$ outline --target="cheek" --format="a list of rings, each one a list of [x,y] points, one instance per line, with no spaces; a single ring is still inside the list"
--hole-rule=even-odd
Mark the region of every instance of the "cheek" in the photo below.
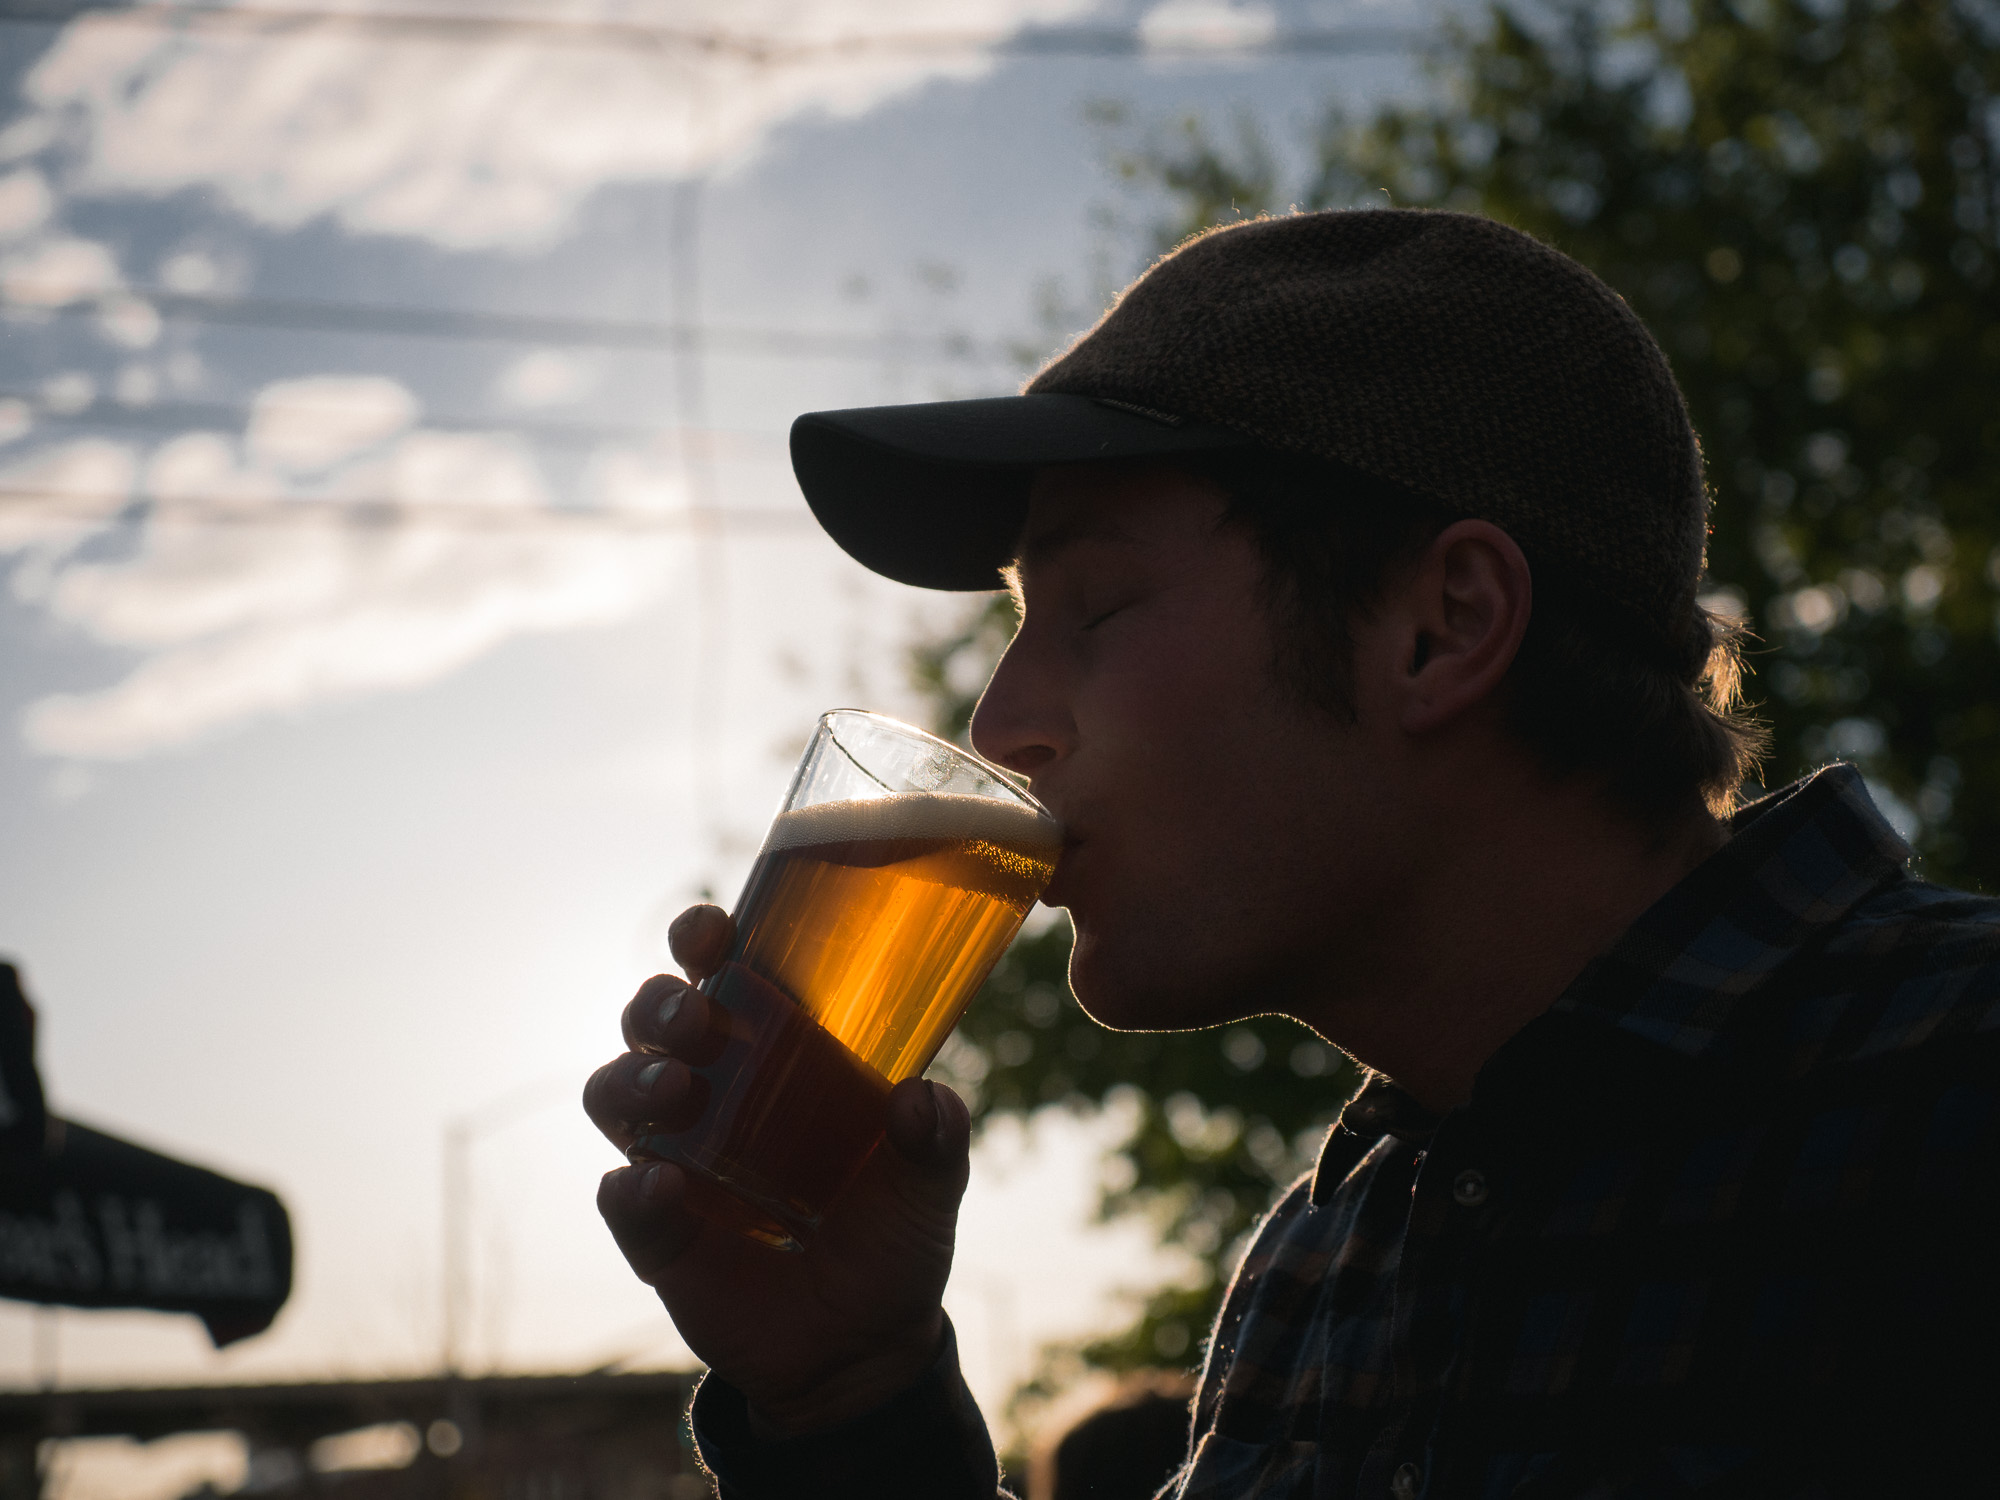
[[[1261,641],[1230,640],[1229,634],[1181,629],[1155,637],[1145,647],[1091,675],[1078,697],[1077,722],[1081,747],[1098,762],[1094,771],[1114,794],[1135,796],[1145,790],[1190,800],[1197,811],[1233,779],[1255,774],[1255,759],[1277,716],[1268,657]]]
[[[1295,720],[1270,699],[1261,660],[1227,657],[1192,642],[1181,655],[1106,684],[1082,737],[1091,767],[1091,841],[1081,853],[1072,914],[1079,934],[1071,971],[1079,999],[1103,1023],[1121,1029],[1210,1025],[1269,954],[1292,946],[1297,935],[1286,930],[1300,880],[1300,835],[1317,830],[1326,778],[1318,763],[1305,764]]]
[[[1271,739],[1257,698],[1261,676],[1192,633],[1176,632],[1116,670],[1096,674],[1078,703],[1077,812],[1087,843],[1079,873],[1080,919],[1099,928],[1104,940],[1122,952],[1141,929],[1154,941],[1169,937],[1192,916],[1189,908],[1213,899],[1218,878],[1240,877],[1238,843],[1258,832],[1244,799],[1258,800],[1259,761]]]

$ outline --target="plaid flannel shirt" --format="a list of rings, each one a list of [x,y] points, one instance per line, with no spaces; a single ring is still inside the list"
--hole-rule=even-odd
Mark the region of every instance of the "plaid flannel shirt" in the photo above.
[[[1164,1494],[1183,1500],[1466,1500],[1999,1493],[2000,1347],[2000,903],[1928,886],[1904,872],[1910,851],[1874,808],[1854,770],[1836,766],[1744,809],[1728,844],[1663,898],[1480,1071],[1470,1103],[1436,1118],[1381,1078],[1348,1105],[1313,1175],[1293,1188],[1262,1226],[1225,1299],[1194,1406],[1191,1459]],[[811,1494],[993,1500],[998,1486],[990,1445],[947,1346],[930,1376],[890,1406],[830,1436],[759,1446],[749,1436],[738,1395],[711,1379],[694,1407],[698,1438],[728,1500]]]

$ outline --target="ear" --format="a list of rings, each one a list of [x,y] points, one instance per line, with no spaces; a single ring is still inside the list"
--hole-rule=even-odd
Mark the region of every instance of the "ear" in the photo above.
[[[1519,547],[1505,531],[1483,520],[1456,521],[1439,534],[1416,560],[1397,614],[1402,633],[1404,672],[1397,689],[1400,726],[1406,734],[1424,734],[1443,727],[1494,697],[1515,658],[1532,610],[1532,581],[1529,566]]]

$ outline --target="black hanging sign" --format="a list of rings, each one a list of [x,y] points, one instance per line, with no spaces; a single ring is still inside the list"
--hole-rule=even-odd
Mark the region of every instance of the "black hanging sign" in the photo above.
[[[0,962],[0,1161],[41,1150],[47,1129],[44,1095],[34,1059],[34,1013],[20,985],[17,969],[11,964]]]
[[[11,966],[0,964],[0,1168],[0,1297],[89,1308],[138,1308],[198,1315],[217,1348],[268,1328],[290,1293],[293,1251],[288,1215],[276,1195],[78,1124],[46,1116],[32,1057],[32,1015]]]

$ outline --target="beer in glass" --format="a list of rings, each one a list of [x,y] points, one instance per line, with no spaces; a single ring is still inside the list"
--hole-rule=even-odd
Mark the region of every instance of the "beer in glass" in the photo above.
[[[890,1087],[926,1068],[1051,878],[1061,842],[1056,821],[1002,771],[942,740],[876,714],[844,709],[822,716],[737,903],[735,942],[722,968],[702,984],[713,1018],[708,1038],[686,1059],[696,1076],[701,1116],[684,1131],[646,1135],[631,1148],[634,1159],[669,1159],[686,1170],[689,1206],[712,1220],[779,1247],[799,1249],[882,1136]]]

